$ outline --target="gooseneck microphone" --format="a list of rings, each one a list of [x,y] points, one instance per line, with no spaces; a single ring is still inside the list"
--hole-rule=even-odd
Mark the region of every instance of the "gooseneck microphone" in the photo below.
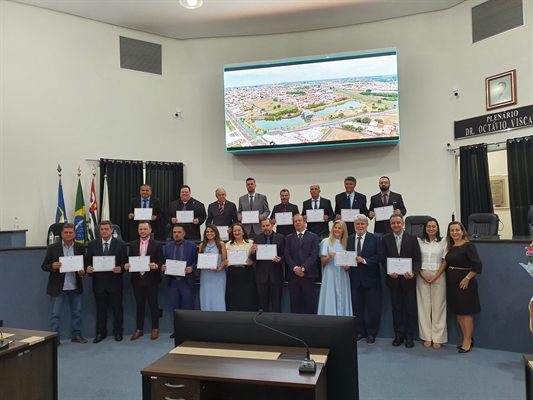
[[[303,340],[296,337],[283,332],[269,326],[261,323],[257,321],[257,317],[263,314],[263,310],[261,308],[254,317],[254,323],[258,325],[266,328],[278,333],[286,336],[303,343],[306,348],[306,357],[302,362],[299,368],[299,373],[316,373],[316,366],[315,361],[310,358],[310,351],[308,346]]]

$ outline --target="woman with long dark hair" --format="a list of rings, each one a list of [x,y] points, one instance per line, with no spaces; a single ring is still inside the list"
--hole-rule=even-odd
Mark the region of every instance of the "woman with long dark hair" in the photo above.
[[[200,275],[200,309],[206,311],[226,311],[225,295],[226,291],[226,271],[225,269],[227,256],[227,252],[223,241],[221,241],[218,229],[215,225],[209,224],[205,230],[203,240],[200,244],[199,253],[212,254],[218,254],[217,268],[211,269],[202,269]]]

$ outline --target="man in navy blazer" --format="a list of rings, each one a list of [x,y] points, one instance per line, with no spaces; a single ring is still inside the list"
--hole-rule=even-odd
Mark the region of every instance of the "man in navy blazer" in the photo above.
[[[331,201],[320,196],[321,190],[319,184],[312,184],[310,187],[311,198],[303,202],[302,211],[302,215],[306,221],[307,221],[307,210],[314,209],[323,209],[324,214],[322,222],[307,222],[307,226],[308,230],[316,234],[320,240],[329,237],[330,232],[329,227],[329,222],[334,220],[335,216],[333,209],[331,205]]]
[[[136,197],[130,200],[128,218],[130,221],[130,242],[139,238],[138,231],[139,220],[134,220],[135,214],[134,215],[135,208],[151,208],[152,210],[151,224],[155,239],[159,240],[163,239],[163,230],[164,212],[162,208],[160,200],[152,196],[152,190],[151,186],[147,184],[140,185],[140,197]]]
[[[386,176],[382,176],[379,181],[380,193],[377,194],[371,197],[369,209],[369,218],[372,219],[375,217],[375,208],[387,206],[393,206],[393,213],[400,214],[405,216],[406,210],[401,194],[390,191],[390,179]],[[390,221],[388,220],[376,221],[374,227],[374,233],[382,235],[391,232]]]
[[[107,311],[109,306],[111,306],[114,320],[113,329],[114,336],[116,341],[123,341],[123,275],[124,265],[128,262],[126,244],[121,240],[112,237],[113,231],[113,226],[111,221],[102,221],[99,226],[100,234],[100,238],[92,241],[88,243],[86,260],[85,264],[87,273],[92,277],[92,285],[96,303],[96,336],[92,343],[98,343],[107,337]],[[94,256],[100,257],[103,256],[114,256],[115,260],[113,271],[94,271]]]
[[[239,221],[242,221],[242,211],[258,211],[259,215],[259,219],[258,223],[248,224],[242,224],[249,237],[253,237],[261,232],[261,221],[269,217],[270,211],[267,198],[264,194],[256,193],[256,182],[254,178],[247,178],[246,183],[247,193],[239,198],[238,209],[238,217]]]
[[[382,242],[385,259],[390,258],[411,258],[412,262],[412,273],[406,273],[402,276],[395,273],[388,274],[386,280],[386,285],[390,289],[393,319],[393,325],[395,332],[395,338],[391,345],[396,347],[400,346],[404,340],[406,348],[412,348],[414,344],[413,340],[414,332],[417,327],[416,280],[415,277],[419,273],[421,266],[421,253],[418,241],[416,237],[404,231],[404,223],[403,216],[399,214],[395,214],[389,218],[392,232],[382,237]],[[387,262],[385,262],[383,267],[387,268]]]
[[[367,232],[368,224],[368,218],[361,213],[354,219],[354,226],[356,234],[348,236],[347,251],[357,251],[357,266],[350,268],[350,276],[351,292],[353,313],[356,318],[356,323],[358,332],[357,341],[360,341],[366,338],[369,345],[373,345],[375,341],[380,325],[382,302],[381,279],[380,266],[383,260],[383,251],[380,237],[371,233]]]
[[[194,295],[195,271],[197,267],[198,254],[196,244],[185,239],[186,233],[184,227],[177,223],[173,228],[173,237],[174,241],[167,244],[164,248],[164,253],[165,263],[162,268],[163,272],[167,268],[166,264],[168,260],[177,260],[186,261],[185,276],[179,276],[167,275],[167,281],[169,286],[172,308],[177,309],[194,310]]]
[[[318,273],[316,260],[318,256],[319,248],[317,235],[305,229],[305,223],[302,215],[295,215],[293,219],[296,232],[287,236],[285,243],[285,261],[288,268],[288,277],[291,313],[299,313],[312,314],[316,313],[314,303],[314,283]]]
[[[337,220],[341,219],[341,209],[358,209],[360,214],[368,216],[368,210],[366,204],[367,200],[364,194],[355,192],[356,180],[354,176],[347,176],[344,181],[345,191],[336,195],[335,200],[335,212]],[[352,223],[347,222],[347,227],[349,235],[352,235],[356,232]]]

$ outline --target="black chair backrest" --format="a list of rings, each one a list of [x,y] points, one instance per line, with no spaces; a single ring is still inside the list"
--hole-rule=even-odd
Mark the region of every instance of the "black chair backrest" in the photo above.
[[[117,238],[122,240],[122,238],[120,226],[116,224],[112,224],[113,228],[113,230],[116,230],[118,236],[119,237]],[[101,237],[100,234],[100,225],[97,225],[95,229],[94,236],[95,234],[95,239],[97,239]]]
[[[60,239],[61,235],[61,231],[64,224],[65,223],[54,223],[53,225],[52,223],[48,229],[46,236],[46,241],[44,242],[48,245],[50,244],[49,241],[49,236],[50,232],[52,232],[54,236],[59,236]]]
[[[497,214],[491,213],[480,213],[476,214],[470,214],[468,218],[468,224],[467,231],[469,236],[474,237],[490,238],[491,237],[498,237],[498,228],[499,218]]]
[[[405,218],[405,232],[409,233],[418,237],[422,237],[421,236],[423,232],[423,227],[430,217],[425,215],[421,215],[417,216],[409,216]]]

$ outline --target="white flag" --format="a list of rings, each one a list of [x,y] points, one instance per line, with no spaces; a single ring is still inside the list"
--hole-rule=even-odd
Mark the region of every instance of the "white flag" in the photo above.
[[[103,200],[102,198],[101,222],[102,221],[110,221],[109,205],[108,184],[107,179],[107,175],[104,175]]]

